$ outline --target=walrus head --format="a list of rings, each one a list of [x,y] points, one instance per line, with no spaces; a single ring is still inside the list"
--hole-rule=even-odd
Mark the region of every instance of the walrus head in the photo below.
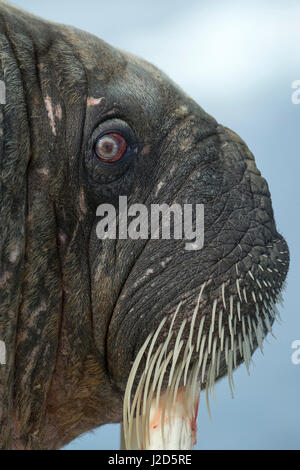
[[[108,422],[121,422],[125,390],[124,420],[126,424],[148,408],[149,400],[171,390],[170,407],[179,387],[189,384],[193,395],[196,383],[209,390],[220,377],[227,374],[231,383],[233,369],[243,362],[248,366],[253,353],[271,328],[289,264],[288,248],[282,236],[277,232],[268,187],[246,145],[235,133],[219,124],[162,73],[150,64],[111,47],[104,42],[79,30],[46,22],[0,2],[0,78],[6,85],[6,104],[0,105],[1,207],[0,339],[6,344],[6,365],[0,365],[0,442],[2,448],[59,448],[80,434]],[[205,240],[202,250],[186,250],[186,239],[98,239],[97,234],[97,207],[108,203],[118,208],[119,196],[127,196],[130,205],[138,203],[150,208],[151,204],[204,204]]]

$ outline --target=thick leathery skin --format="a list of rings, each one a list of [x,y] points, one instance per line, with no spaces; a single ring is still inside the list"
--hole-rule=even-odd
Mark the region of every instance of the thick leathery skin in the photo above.
[[[202,283],[206,281],[208,286],[203,299],[202,312],[211,312],[213,299],[222,300],[221,286],[226,283],[226,299],[236,294],[236,263],[244,287],[251,290],[257,286],[248,274],[271,281],[276,294],[280,291],[288,268],[288,252],[284,239],[277,233],[268,186],[256,168],[252,154],[238,136],[218,123],[179,89],[161,72],[146,62],[111,47],[99,39],[76,29],[47,22],[0,2],[0,79],[6,83],[6,104],[0,105],[1,207],[0,211],[1,249],[0,284],[0,340],[6,341],[7,363],[0,366],[0,444],[3,449],[54,449],[63,446],[82,433],[108,422],[119,422],[122,418],[122,401],[130,369],[139,348],[164,315],[171,315],[180,300],[186,301],[181,315],[189,316]],[[101,203],[117,204],[119,195],[127,195],[132,203],[201,203],[205,205],[205,244],[202,250],[194,252],[184,251],[184,240],[98,240],[96,234],[96,208]],[[93,139],[105,122],[112,119],[122,120],[129,125],[142,147],[135,159],[125,168],[103,172],[93,158]],[[256,309],[250,298],[246,308],[249,315]]]

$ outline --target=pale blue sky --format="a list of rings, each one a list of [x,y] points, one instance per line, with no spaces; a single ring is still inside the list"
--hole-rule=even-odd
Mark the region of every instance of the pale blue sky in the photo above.
[[[300,338],[299,292],[300,266],[299,234],[300,170],[299,138],[300,134],[300,105],[291,104],[292,81],[300,78],[299,55],[300,33],[300,2],[296,0],[239,0],[191,0],[187,1],[171,0],[110,0],[106,2],[102,0],[14,0],[14,4],[51,20],[76,26],[97,35],[113,45],[139,55],[160,67],[204,108],[220,122],[236,131],[247,143],[256,158],[257,165],[269,183],[278,227],[288,241],[291,253],[291,266],[285,293],[285,308],[281,309],[283,323],[274,327],[277,340],[271,338],[265,348],[265,355],[256,352],[250,378],[243,366],[235,373],[236,397],[232,401],[226,379],[216,386],[216,403],[212,408],[214,421],[210,422],[203,398],[200,406],[198,425],[198,449],[300,449],[300,366],[291,364],[292,341]],[[107,425],[76,440],[67,447],[70,449],[119,449],[119,425]]]

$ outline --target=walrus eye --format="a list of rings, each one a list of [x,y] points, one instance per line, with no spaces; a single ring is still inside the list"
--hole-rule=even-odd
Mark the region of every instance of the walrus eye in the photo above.
[[[111,133],[102,136],[97,140],[94,149],[96,155],[101,161],[106,162],[115,162],[119,160],[123,157],[126,152],[127,148],[127,143],[125,139],[120,135],[115,133]]]
[[[126,122],[120,119],[114,118],[99,123],[93,130],[88,141],[84,157],[84,165],[91,180],[97,184],[105,185],[110,184],[120,179],[128,172],[133,169],[136,160],[145,145]],[[132,178],[134,173],[132,170],[131,176]]]

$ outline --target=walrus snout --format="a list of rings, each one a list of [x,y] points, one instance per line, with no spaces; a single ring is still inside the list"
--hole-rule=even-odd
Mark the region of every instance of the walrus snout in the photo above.
[[[134,265],[123,287],[122,294],[117,303],[110,323],[108,341],[108,362],[111,374],[122,389],[127,385],[129,369],[151,331],[156,332],[161,322],[165,321],[159,332],[152,353],[168,339],[169,344],[165,354],[173,350],[178,364],[187,358],[186,348],[189,341],[195,348],[188,358],[190,370],[199,363],[202,388],[214,382],[223,375],[230,374],[230,381],[233,369],[243,362],[249,367],[251,356],[257,347],[262,347],[263,338],[271,331],[272,324],[277,314],[276,303],[279,299],[289,264],[289,252],[285,241],[276,228],[268,185],[256,167],[254,158],[245,143],[232,131],[220,125],[201,138],[193,138],[197,133],[193,120],[185,123],[185,133],[177,138],[175,147],[167,141],[168,154],[162,154],[163,159],[171,162],[175,172],[167,171],[168,179],[164,193],[174,203],[182,204],[190,202],[204,204],[204,244],[202,249],[190,252],[185,250],[185,241],[149,240]],[[137,384],[147,361],[146,353],[134,378]],[[163,383],[167,387],[172,364],[170,359]],[[109,347],[117,342],[121,346],[122,355],[116,356],[114,348]],[[185,174],[182,184],[177,187],[177,176]],[[193,312],[198,304],[197,315]]]

